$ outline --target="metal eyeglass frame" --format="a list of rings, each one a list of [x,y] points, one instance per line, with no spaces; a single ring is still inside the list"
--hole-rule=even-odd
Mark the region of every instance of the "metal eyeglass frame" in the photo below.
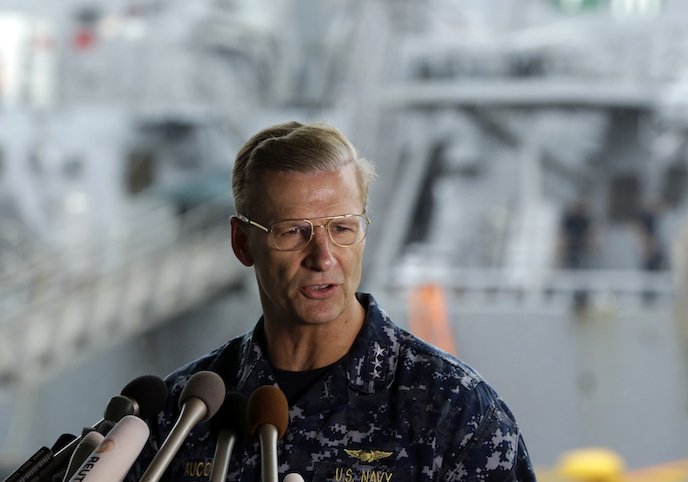
[[[240,221],[258,228],[269,234],[269,236],[275,248],[281,251],[299,251],[309,245],[314,235],[316,227],[325,227],[329,238],[334,245],[345,248],[357,246],[363,242],[367,235],[367,229],[371,222],[365,211],[361,214],[349,214],[329,217],[325,217],[309,219],[291,219],[279,221],[275,223],[269,228],[248,218],[248,217],[242,214],[237,214],[236,216]],[[283,249],[277,246],[272,234],[272,229],[274,225],[286,221],[304,221],[309,223],[311,227],[311,231],[309,239],[302,247],[295,249]],[[362,216],[366,222],[366,230],[363,237],[356,244],[348,245],[339,245],[334,239],[330,231],[330,224],[333,220],[345,218],[354,216]],[[318,225],[314,224],[312,220],[320,220],[323,219],[328,219],[327,223]]]

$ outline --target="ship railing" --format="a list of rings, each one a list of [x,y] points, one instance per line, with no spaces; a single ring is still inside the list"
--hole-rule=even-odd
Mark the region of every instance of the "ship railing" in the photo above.
[[[245,274],[232,252],[227,209],[201,206],[187,212],[182,216],[164,209],[139,216],[132,225],[136,228],[114,238],[96,240],[53,252],[20,272],[4,273],[0,278],[0,393],[22,384],[34,384],[50,377],[59,370],[88,354],[150,329],[174,316],[225,292],[241,280]]]
[[[428,285],[437,285],[446,292],[448,300],[458,309],[490,310],[494,309],[576,311],[582,314],[600,310],[616,313],[641,309],[673,309],[677,291],[672,271],[614,270],[602,270],[598,269],[576,270],[555,269],[535,272],[509,270],[497,268],[452,268],[425,262],[425,266],[402,264],[392,270],[389,287],[393,293],[404,295],[417,288]]]

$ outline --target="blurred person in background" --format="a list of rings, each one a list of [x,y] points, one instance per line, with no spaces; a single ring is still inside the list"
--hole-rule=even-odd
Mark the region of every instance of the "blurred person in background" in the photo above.
[[[233,252],[242,263],[254,269],[264,313],[253,330],[172,373],[166,379],[171,391],[165,410],[150,422],[153,435],[128,476],[128,482],[137,482],[178,417],[178,397],[190,375],[202,370],[216,371],[223,379],[228,390],[248,395],[263,385],[277,386],[285,393],[289,406],[289,427],[278,444],[279,476],[296,471],[307,481],[360,481],[373,472],[379,481],[535,481],[535,476],[519,427],[507,405],[479,374],[458,359],[417,338],[394,324],[370,294],[358,292],[368,223],[367,196],[375,168],[359,155],[342,133],[328,125],[291,122],[266,128],[250,139],[237,154],[232,183],[237,215],[231,218]],[[188,468],[212,460],[216,443],[207,423],[196,425],[165,475],[172,482],[202,480]],[[227,479],[248,482],[258,482],[261,476],[260,445],[246,441],[234,448]]]
[[[560,266],[567,269],[583,269],[591,267],[591,257],[592,251],[596,243],[593,222],[591,217],[587,200],[582,196],[577,198],[569,204],[562,217],[560,225],[559,248],[558,246]]]
[[[642,259],[641,264],[643,269],[649,271],[657,271],[664,268],[665,257],[659,234],[659,226],[662,210],[662,203],[660,198],[653,197],[646,200],[637,216],[636,223],[639,239]]]

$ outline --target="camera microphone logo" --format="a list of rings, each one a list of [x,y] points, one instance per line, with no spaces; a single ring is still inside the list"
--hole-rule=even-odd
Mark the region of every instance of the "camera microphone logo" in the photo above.
[[[103,441],[95,452],[95,453],[100,454],[109,452],[114,449],[115,445],[114,441],[109,439],[108,439],[103,440]]]

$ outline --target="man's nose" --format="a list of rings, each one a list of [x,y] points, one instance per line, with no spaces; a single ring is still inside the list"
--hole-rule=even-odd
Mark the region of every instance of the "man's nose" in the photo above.
[[[304,261],[307,267],[313,269],[320,271],[325,271],[331,268],[336,262],[332,252],[332,245],[326,224],[319,226],[314,226],[314,233],[309,245],[305,248],[310,250]]]

